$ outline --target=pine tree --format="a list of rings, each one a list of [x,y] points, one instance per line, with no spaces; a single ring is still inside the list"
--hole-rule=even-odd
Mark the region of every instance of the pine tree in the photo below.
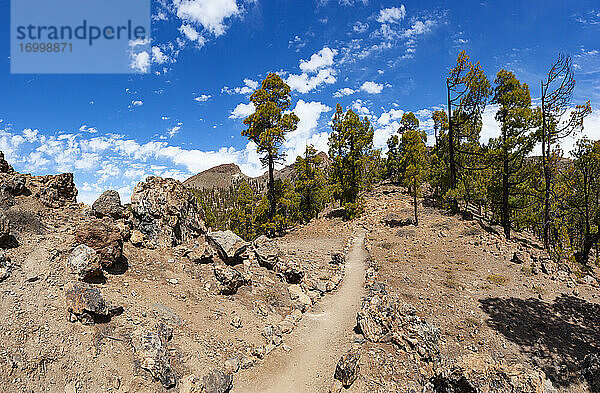
[[[249,99],[255,105],[255,112],[243,121],[249,127],[241,133],[256,144],[258,153],[263,155],[261,159],[262,164],[268,168],[268,189],[267,196],[269,203],[268,219],[273,220],[277,208],[276,204],[274,171],[276,163],[281,162],[284,156],[279,149],[285,140],[285,133],[295,130],[300,119],[292,112],[287,112],[291,104],[290,95],[291,88],[276,74],[270,72],[262,83],[261,88],[256,90]]]
[[[252,189],[246,181],[243,181],[238,188],[238,194],[235,208],[232,213],[231,226],[233,231],[245,240],[252,240],[255,236],[255,220],[256,198]]]
[[[396,183],[400,183],[402,179],[401,163],[400,144],[399,140],[398,135],[394,134],[388,139],[387,143],[388,149],[386,163],[386,175],[392,182]]]
[[[374,131],[366,117],[362,119],[351,109],[344,113],[341,107],[338,103],[332,122],[332,131],[329,138],[329,154],[332,161],[332,168],[331,179],[334,189],[334,196],[345,207],[347,218],[353,217],[360,211],[359,194],[369,183],[373,171],[369,165],[369,161],[379,154],[373,148],[373,139]]]
[[[490,140],[489,160],[493,169],[494,179],[500,180],[492,182],[490,193],[493,205],[500,210],[501,222],[506,237],[510,239],[513,222],[511,217],[515,209],[523,207],[525,202],[522,197],[527,191],[525,186],[529,180],[530,172],[526,171],[524,164],[526,156],[531,152],[534,146],[534,140],[529,131],[535,126],[535,114],[531,107],[531,99],[528,86],[520,82],[513,73],[505,70],[500,70],[497,74],[492,102],[500,107],[495,116],[501,127],[501,135],[497,138]]]
[[[420,193],[421,187],[426,178],[428,165],[425,149],[425,144],[427,137],[426,133],[417,129],[409,129],[402,133],[401,149],[403,153],[402,158],[402,167],[404,168],[403,177],[403,184],[408,187],[413,197],[413,204],[415,225],[418,225],[418,209],[417,198]]]
[[[327,200],[327,192],[326,181],[324,172],[320,167],[322,159],[318,155],[313,145],[307,145],[304,156],[298,156],[294,165],[296,176],[294,184],[295,190],[301,199],[299,205],[302,222],[307,222],[318,216],[319,212],[323,209]]]

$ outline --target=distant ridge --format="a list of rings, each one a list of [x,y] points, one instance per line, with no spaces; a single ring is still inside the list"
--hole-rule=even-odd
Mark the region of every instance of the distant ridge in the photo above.
[[[250,177],[242,173],[238,165],[233,163],[223,164],[211,168],[197,174],[184,181],[184,185],[189,188],[203,190],[216,188],[217,189],[226,189],[237,186],[244,180],[255,184],[258,190],[261,191],[265,189],[268,179],[268,174],[266,171],[263,175],[256,177]],[[284,167],[275,171],[274,175],[275,179],[291,179],[295,176],[294,165],[292,164]],[[325,169],[329,167],[331,162],[327,154],[323,152],[320,152],[316,155],[321,158],[321,168]]]

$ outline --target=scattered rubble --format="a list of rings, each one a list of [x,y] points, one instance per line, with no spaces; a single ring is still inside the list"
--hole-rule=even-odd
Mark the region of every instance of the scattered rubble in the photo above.
[[[214,272],[216,279],[220,282],[221,286],[221,293],[225,295],[231,295],[235,294],[240,287],[250,284],[250,280],[237,270],[233,267],[225,265],[214,265]]]
[[[110,319],[110,317],[116,315],[122,311],[121,307],[110,306],[104,299],[100,290],[84,282],[77,281],[75,282],[69,282],[65,287],[65,293],[67,305],[67,310],[69,313],[69,320],[73,322],[80,321],[84,324],[88,325]]]
[[[335,371],[334,378],[340,381],[343,387],[348,388],[352,385],[357,378],[360,370],[359,362],[360,362],[360,349],[352,349],[342,356],[338,362]]]
[[[172,329],[166,325],[160,323],[151,328],[140,328],[134,332],[132,342],[137,358],[141,367],[147,371],[166,388],[170,388],[176,386],[176,378],[171,368],[169,351],[166,343],[172,339]]]

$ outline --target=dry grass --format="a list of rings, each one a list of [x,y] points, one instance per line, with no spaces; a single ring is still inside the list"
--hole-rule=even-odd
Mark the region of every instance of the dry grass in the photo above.
[[[496,274],[491,274],[487,276],[487,281],[493,284],[500,285],[502,285],[508,282],[508,278],[502,275]]]

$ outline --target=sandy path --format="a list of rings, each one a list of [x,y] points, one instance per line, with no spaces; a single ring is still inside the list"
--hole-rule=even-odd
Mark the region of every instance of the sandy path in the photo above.
[[[345,277],[339,289],[332,294],[323,298],[310,312],[306,313],[301,321],[291,334],[284,337],[284,342],[291,347],[291,351],[286,352],[280,347],[270,354],[261,365],[237,374],[233,393],[315,393],[326,392],[332,381],[335,367],[340,356],[351,347],[353,330],[356,324],[356,315],[364,290],[364,278],[366,253],[364,249],[364,231],[356,236],[347,258],[345,269]]]

